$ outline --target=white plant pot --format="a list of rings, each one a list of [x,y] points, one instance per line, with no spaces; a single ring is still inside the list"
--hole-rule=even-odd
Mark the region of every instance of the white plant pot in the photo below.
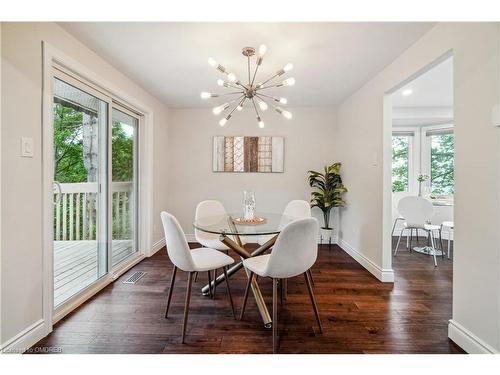
[[[320,242],[323,244],[329,244],[333,243],[333,229],[330,229],[320,228]]]

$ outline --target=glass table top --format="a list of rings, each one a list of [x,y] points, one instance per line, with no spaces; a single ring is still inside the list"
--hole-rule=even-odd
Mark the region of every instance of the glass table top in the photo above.
[[[234,219],[243,217],[242,213],[238,213],[215,216],[201,218],[195,221],[192,225],[197,229],[208,233],[217,234],[240,235],[248,236],[255,235],[267,235],[278,234],[284,226],[293,220],[293,218],[280,214],[275,213],[257,212],[256,217],[264,218],[265,222],[261,224],[243,224],[235,223]]]

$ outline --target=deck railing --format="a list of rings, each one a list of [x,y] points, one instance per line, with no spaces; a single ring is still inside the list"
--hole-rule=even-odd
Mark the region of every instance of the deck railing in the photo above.
[[[60,192],[57,188],[54,193],[54,232],[55,240],[96,240],[97,200],[97,183],[87,182],[89,183],[66,183],[60,184]],[[133,223],[133,182],[112,182],[112,207],[113,239],[128,239],[132,238]]]

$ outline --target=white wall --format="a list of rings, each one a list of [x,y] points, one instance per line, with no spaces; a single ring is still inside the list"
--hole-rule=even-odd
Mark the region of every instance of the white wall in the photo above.
[[[42,319],[42,179],[41,140],[42,62],[42,41],[46,41],[84,65],[90,70],[154,110],[154,132],[153,201],[155,226],[158,230],[154,232],[153,242],[162,238],[162,233],[159,229],[159,209],[166,206],[167,166],[165,162],[167,153],[166,144],[168,110],[165,106],[54,23],[3,23],[1,37],[2,53],[1,80],[2,84],[1,145],[1,199],[2,203],[1,220],[1,247],[2,251],[1,280],[1,343],[3,344]],[[35,146],[33,158],[19,158],[21,136],[33,137]]]
[[[453,283],[453,315],[449,334],[457,343],[470,352],[500,351],[499,302],[500,297],[499,236],[500,219],[499,202],[500,187],[499,180],[499,129],[492,126],[491,112],[494,105],[498,103],[499,40],[498,25],[491,23],[441,23],[431,30],[379,74],[339,106],[338,127],[339,149],[344,168],[344,181],[350,190],[347,196],[348,206],[341,214],[340,238],[381,268],[391,267],[391,255],[384,248],[389,248],[390,215],[383,213],[383,199],[390,196],[390,192],[383,193],[383,133],[389,138],[389,132],[383,126],[384,94],[451,49],[454,57],[454,103],[456,148],[455,171],[455,249]]]
[[[325,108],[292,108],[293,120],[287,120],[272,112],[267,112],[262,116],[267,126],[263,129],[258,128],[253,110],[247,108],[233,116],[223,129],[218,124],[218,118],[213,115],[210,108],[200,109],[170,109],[168,147],[169,151],[168,208],[179,220],[187,235],[194,233],[192,226],[196,205],[201,201],[207,199],[216,199],[221,201],[228,211],[241,212],[242,190],[251,189],[256,192],[257,209],[282,212],[287,202],[293,199],[309,200],[311,191],[307,181],[307,171],[311,169],[321,170],[325,164],[336,162],[338,156],[335,118],[336,114],[335,109]],[[285,137],[285,152],[284,173],[212,173],[212,137],[216,135],[240,135],[251,136],[268,135]],[[314,210],[315,217],[321,218],[319,212]]]

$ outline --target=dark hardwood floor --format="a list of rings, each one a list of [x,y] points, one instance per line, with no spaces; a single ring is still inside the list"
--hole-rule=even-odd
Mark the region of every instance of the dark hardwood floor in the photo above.
[[[288,281],[288,299],[279,311],[280,353],[463,353],[461,349],[447,338],[447,321],[451,318],[452,298],[452,261],[438,259],[439,268],[434,268],[431,257],[414,252],[410,255],[403,244],[394,261],[396,283],[381,283],[337,246],[322,246],[313,273],[315,281],[314,289],[323,322],[324,334],[319,335],[303,276]],[[60,346],[63,353],[272,353],[271,331],[264,328],[251,295],[249,299],[243,322],[233,319],[223,283],[217,288],[215,301],[201,295],[198,290],[206,283],[206,275],[200,275],[193,289],[186,341],[184,345],[180,343],[187,274],[178,272],[168,320],[164,318],[167,291],[172,267],[164,249],[143,261],[55,325],[53,332],[34,346]],[[246,276],[240,271],[231,281],[232,294],[238,311],[241,306]],[[121,283],[127,276],[136,270],[146,271],[147,275],[134,285]],[[272,293],[272,281],[259,279],[262,291],[270,309]]]

